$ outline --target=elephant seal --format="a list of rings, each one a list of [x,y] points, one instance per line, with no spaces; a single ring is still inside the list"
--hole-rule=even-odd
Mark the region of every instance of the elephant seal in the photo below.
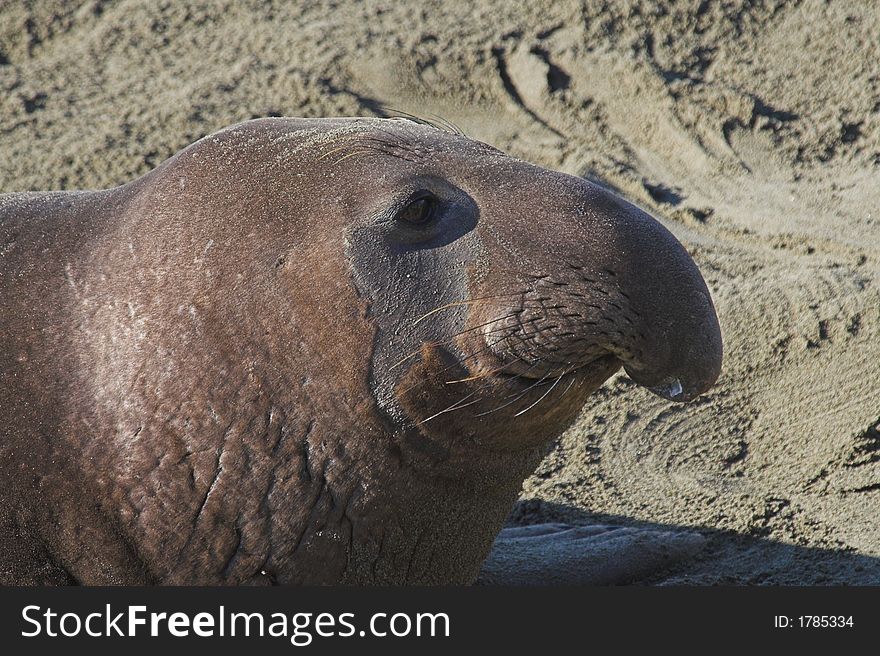
[[[473,582],[522,486],[557,435],[570,425],[590,394],[622,365],[634,380],[673,400],[688,400],[713,385],[721,366],[721,336],[709,293],[694,262],[670,233],[645,213],[587,181],[533,166],[479,142],[408,120],[351,118],[311,120],[278,118],[246,122],[201,139],[130,184],[104,191],[0,195],[0,306],[2,534],[0,573],[5,583],[164,584],[465,584]]]

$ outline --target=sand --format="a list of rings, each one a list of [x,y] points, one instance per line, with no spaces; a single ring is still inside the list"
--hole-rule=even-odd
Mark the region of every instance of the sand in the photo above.
[[[726,362],[716,389],[690,405],[673,405],[635,386],[622,373],[608,381],[525,486],[511,523],[551,520],[690,528],[710,538],[701,556],[641,581],[659,584],[880,583],[880,7],[860,2],[567,1],[516,3],[497,0],[458,2],[182,2],[178,1],[0,2],[0,191],[97,188],[117,185],[144,173],[190,142],[225,125],[258,116],[381,115],[386,107],[451,121],[471,136],[538,164],[595,180],[650,211],[678,236],[697,260],[715,299],[725,339]]]

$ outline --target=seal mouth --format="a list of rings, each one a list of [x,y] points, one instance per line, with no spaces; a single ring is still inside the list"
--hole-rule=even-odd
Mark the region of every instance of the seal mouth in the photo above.
[[[495,374],[501,379],[509,382],[520,381],[523,385],[536,386],[536,384],[555,384],[559,381],[580,378],[586,379],[601,376],[605,379],[621,366],[622,362],[614,355],[606,354],[578,364],[567,367],[538,369],[534,367],[530,367],[521,371],[502,371]]]
[[[663,398],[674,401],[681,401],[686,400],[684,397],[684,391],[680,378],[674,377],[672,379],[666,381],[660,385],[649,387],[649,391]]]
[[[645,388],[654,394],[664,399],[679,403],[689,402],[698,397],[710,388],[717,375],[711,376],[707,383],[705,379],[695,376],[690,377],[680,371],[662,376],[660,380],[633,367],[629,364],[624,364],[624,368],[628,376],[637,384]]]

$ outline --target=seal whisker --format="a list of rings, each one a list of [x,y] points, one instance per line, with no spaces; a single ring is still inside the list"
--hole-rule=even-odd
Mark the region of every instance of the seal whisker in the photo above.
[[[491,414],[511,405],[527,394],[531,390],[538,386],[548,378],[550,374],[547,374],[530,385],[524,390],[520,392],[515,392],[512,394],[502,398],[502,400],[513,397],[509,402],[485,412],[474,415],[479,417]],[[524,377],[524,374],[534,368],[538,363],[532,365],[524,372],[516,375],[509,383]]]
[[[320,155],[316,159],[317,161],[321,161],[327,158],[331,155],[343,151],[350,144],[346,144],[346,145],[326,151]],[[332,145],[338,142],[342,137],[334,140],[327,145]],[[345,137],[350,137],[350,135],[345,135]]]
[[[421,421],[418,425],[426,422],[442,414],[467,407],[477,403],[482,399],[478,398],[466,403],[462,403],[487,388],[492,383],[485,383],[472,392],[443,410]],[[518,358],[493,371],[501,370],[521,360],[522,359]],[[518,374],[516,378],[520,378]]]
[[[444,383],[447,385],[478,380],[490,376],[503,370],[508,367],[511,363],[506,364],[492,369],[488,371],[473,375],[468,377],[455,380],[447,381]]]
[[[459,126],[447,119],[434,113],[428,113],[429,116],[439,122],[446,131],[459,136],[466,136]]]
[[[383,107],[383,111],[391,118],[406,118],[416,123],[429,126],[442,131],[460,136],[466,135],[456,126],[446,119],[431,113],[427,114],[436,120],[433,121],[396,108],[388,107]]]
[[[578,378],[571,378],[569,384],[559,397],[560,400],[565,396],[572,387],[576,381],[580,381],[579,380]]]
[[[396,134],[384,126],[375,126],[375,130],[390,138],[386,141],[376,137],[369,136],[362,139],[365,141],[372,141],[386,148],[394,148],[417,157],[424,152],[415,144],[407,142],[400,134]]]
[[[450,343],[456,338],[467,333],[498,321],[513,317],[515,313],[510,314],[497,318],[488,321],[462,330],[448,338],[443,340],[436,340],[427,342],[389,367],[389,371],[394,369],[413,357],[420,353],[424,345],[438,346]],[[510,328],[507,326],[487,331],[486,335]]]
[[[339,134],[325,144],[326,147],[335,146],[339,147],[326,150],[316,157],[316,161],[321,161],[336,153],[356,145],[363,147],[369,147],[369,141],[381,146],[388,146],[389,144],[362,132],[349,133]],[[381,152],[378,148],[376,152]]]
[[[517,358],[501,366],[492,369],[488,371],[479,373],[469,377],[456,380],[448,381],[444,384],[452,384],[482,379],[502,371],[516,362],[521,362],[522,358]]]
[[[490,349],[492,345],[488,345],[484,347],[449,365],[439,370],[437,373],[443,373],[454,367],[459,366],[464,362],[479,355],[481,353]],[[421,380],[412,384],[397,392],[399,394],[403,394],[416,387],[423,384]]]
[[[348,159],[355,156],[365,154],[374,154],[374,151],[368,150],[358,150],[360,151],[355,151],[344,156],[334,162],[333,167]]]
[[[419,156],[423,155],[423,151],[414,146],[409,145],[394,138],[394,135],[383,128],[378,128],[378,130],[390,138],[387,140],[372,136],[362,136],[358,139],[357,143],[369,146],[375,146],[378,152],[383,154],[413,162],[417,162]],[[404,156],[409,155],[413,157]]]
[[[498,340],[464,356],[453,363],[439,370],[437,373],[443,373],[456,366],[460,366],[465,362],[476,357],[482,353],[493,348],[498,344],[504,340],[507,336],[506,335]],[[421,383],[415,383],[403,389],[398,391],[398,394],[403,394]],[[521,360],[520,357],[504,366],[507,366]],[[533,363],[526,371],[530,370],[537,365]],[[419,352],[407,356],[411,357]],[[488,331],[491,333],[501,329],[494,331]]]
[[[466,305],[472,305],[487,300],[494,300],[494,299],[517,295],[524,292],[515,292],[517,293],[500,294],[476,298],[460,301],[447,303],[437,307],[419,317],[412,325],[413,327],[418,324],[426,318],[445,309]]]
[[[441,415],[472,404],[479,402],[480,398],[469,403],[462,405],[462,403],[476,395],[479,390],[475,390],[458,401],[444,409],[416,423],[416,425],[421,425]]]
[[[451,341],[460,336],[472,331],[505,319],[513,318],[517,314],[514,312],[508,314],[462,330],[456,333],[446,340],[444,341]],[[485,332],[484,335],[490,335],[494,333],[513,328],[512,326],[505,325]]]
[[[453,363],[439,370],[437,373],[443,373],[457,366],[461,366],[465,362],[476,357],[482,353],[494,347],[502,340],[498,340],[464,356]],[[420,384],[421,384],[421,381],[398,391],[401,394],[406,392]]]
[[[514,415],[514,417],[518,417],[527,412],[536,406],[542,401],[551,393],[566,374],[570,373],[573,369],[570,368],[556,378],[556,380],[550,387],[542,396],[529,406]]]

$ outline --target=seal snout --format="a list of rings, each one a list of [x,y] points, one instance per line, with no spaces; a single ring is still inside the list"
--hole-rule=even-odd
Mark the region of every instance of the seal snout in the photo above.
[[[587,188],[591,211],[584,211],[574,230],[563,212],[554,217],[556,233],[571,235],[567,242],[548,241],[542,251],[531,250],[523,260],[528,264],[497,298],[511,298],[508,309],[495,321],[480,313],[473,319],[482,324],[486,346],[508,375],[545,381],[572,375],[610,374],[621,365],[633,381],[666,399],[681,402],[692,400],[712,387],[720,372],[722,357],[721,331],[708,289],[695,262],[674,235],[645,212],[608,193],[591,186]],[[522,262],[510,261],[506,270],[522,267]]]
[[[665,399],[680,402],[690,401],[705,392],[713,386],[720,373],[722,361],[722,340],[718,320],[707,289],[696,265],[676,241],[675,245],[680,251],[677,258],[681,271],[673,271],[671,275],[682,278],[677,287],[670,287],[668,293],[649,304],[649,310],[643,311],[646,327],[640,331],[639,358],[624,359],[624,369],[633,381]],[[655,273],[654,280],[662,274]]]

